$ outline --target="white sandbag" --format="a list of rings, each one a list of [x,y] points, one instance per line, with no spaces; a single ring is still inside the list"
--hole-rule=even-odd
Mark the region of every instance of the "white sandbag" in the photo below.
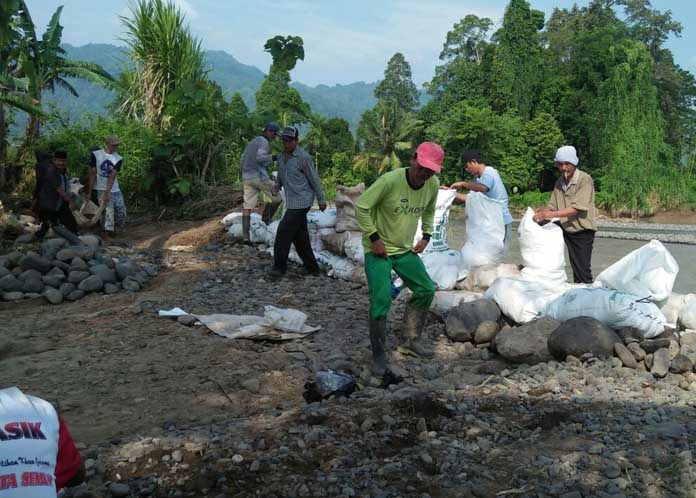
[[[631,252],[612,265],[607,268],[597,276],[594,286],[599,287],[604,287],[617,290],[654,301],[661,301],[667,299],[672,291],[679,267],[675,259],[659,240],[652,240],[647,244]]]
[[[693,330],[696,329],[696,294],[689,294],[687,299],[684,304],[681,310],[679,318],[679,322],[684,328]]]
[[[502,202],[487,197],[479,192],[472,192],[467,195],[466,206],[466,241],[461,250],[462,259],[461,264],[460,279],[465,277],[471,269],[481,266],[500,263],[504,257],[504,245],[505,227],[503,217]]]
[[[318,210],[314,211],[310,211],[307,215],[308,228],[311,229],[330,228],[335,227],[336,221],[336,208],[329,208],[322,212]]]
[[[351,237],[345,241],[344,246],[344,251],[347,257],[354,262],[364,267],[365,261],[365,256],[364,249],[362,243],[362,235],[358,233],[351,232]]]
[[[554,300],[562,295],[569,288],[568,284],[559,286],[554,284],[535,280],[527,280],[521,277],[501,277],[496,279],[485,293],[484,296],[495,301],[505,315],[520,324],[527,323],[544,315],[546,307]]]
[[[531,208],[528,208],[518,228],[521,256],[523,268],[521,272],[523,277],[528,280],[537,280],[550,282],[561,285],[567,281],[567,276],[565,272],[565,249],[562,229],[554,223],[548,223],[542,226],[533,220],[534,212]]]
[[[680,318],[683,309],[687,301],[694,295],[690,294],[685,295],[672,293],[668,297],[657,304],[664,315],[668,323],[676,326]]]
[[[243,212],[231,212],[224,217],[220,222],[227,227],[233,224],[241,224],[242,222]],[[250,213],[250,218],[253,223],[255,221],[260,222],[262,221],[262,216],[255,212]]]
[[[546,310],[547,315],[562,321],[581,316],[593,317],[613,329],[620,329],[626,327],[633,327],[641,331],[645,338],[652,338],[663,333],[667,323],[665,316],[655,304],[639,297],[612,289],[583,287],[569,290],[549,304]]]
[[[356,219],[356,201],[365,190],[365,184],[361,183],[353,187],[347,187],[341,185],[337,186],[337,190],[335,198],[336,212],[336,225],[335,223],[336,232],[359,231],[360,229]]]
[[[435,313],[442,315],[446,314],[451,309],[457,306],[461,303],[471,302],[483,298],[483,293],[477,292],[473,292],[462,290],[454,290],[452,291],[437,291],[430,308]]]
[[[433,232],[431,235],[431,239],[424,252],[445,251],[450,249],[447,243],[449,216],[452,204],[456,195],[456,190],[438,190],[433,226]],[[422,238],[422,220],[419,220],[418,226],[414,240],[414,247]]]
[[[500,277],[516,277],[520,276],[520,271],[516,264],[500,264],[498,265],[487,265],[472,269],[469,273],[466,279],[459,282],[455,288],[472,291],[477,290],[484,291],[489,288],[496,279]]]
[[[326,234],[321,235],[322,240],[326,249],[339,256],[345,256],[344,246],[346,241],[351,238],[351,232],[346,231],[339,233],[333,231]],[[329,228],[324,230],[330,230]]]
[[[252,243],[261,244],[266,244],[271,240],[271,235],[266,224],[259,220],[260,221],[252,221],[250,224],[249,236]],[[229,226],[228,233],[232,238],[241,240],[243,237],[243,227],[241,223],[236,223]]]
[[[439,290],[452,290],[458,281],[459,268],[461,264],[461,255],[459,251],[451,250],[426,253],[421,255],[421,257],[428,273]]]

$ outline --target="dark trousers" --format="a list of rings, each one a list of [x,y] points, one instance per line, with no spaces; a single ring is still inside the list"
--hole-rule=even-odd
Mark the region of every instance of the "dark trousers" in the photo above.
[[[588,284],[593,282],[593,278],[591,270],[591,261],[595,231],[591,230],[584,230],[579,232],[571,233],[564,231],[564,239],[569,255],[570,263],[573,271],[574,283],[586,283]]]
[[[40,239],[43,238],[51,226],[58,225],[62,225],[76,236],[78,232],[78,225],[68,205],[63,203],[58,210],[49,210],[39,209],[39,218],[42,223],[40,228],[36,233],[36,237]]]
[[[274,246],[274,267],[281,272],[285,273],[287,269],[287,262],[291,244],[293,244],[306,269],[311,272],[315,272],[319,271],[319,267],[311,247],[307,222],[307,214],[311,208],[304,209],[288,209],[279,224],[276,235]]]

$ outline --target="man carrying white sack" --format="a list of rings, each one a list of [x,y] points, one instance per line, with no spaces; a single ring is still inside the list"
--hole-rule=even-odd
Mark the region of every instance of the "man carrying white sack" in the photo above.
[[[386,320],[391,304],[391,271],[396,272],[413,294],[407,305],[402,325],[402,345],[422,357],[432,357],[434,353],[421,343],[420,338],[430,306],[435,294],[435,286],[418,254],[423,252],[429,243],[433,231],[439,182],[435,174],[440,172],[445,153],[438,144],[426,142],[419,145],[411,160],[410,167],[395,170],[382,175],[356,202],[356,218],[363,234],[363,245],[365,252],[365,268],[370,296],[370,323],[369,327],[373,361],[373,373],[380,378],[387,370],[385,351],[387,324]],[[413,247],[419,220],[422,220],[422,239]]]
[[[596,228],[595,191],[592,176],[576,168],[579,162],[576,150],[573,146],[563,146],[557,150],[554,161],[561,174],[555,185],[547,207],[536,210],[534,218],[535,222],[559,218],[573,273],[575,283],[592,283],[591,260]]]
[[[508,194],[504,184],[498,172],[495,168],[486,165],[481,158],[480,150],[465,150],[461,156],[462,174],[465,171],[474,176],[474,182],[469,182],[463,181],[452,184],[449,188],[454,189],[466,189],[470,191],[481,192],[487,197],[502,202],[503,220],[505,226],[504,247],[504,256],[508,256],[512,235],[512,217],[509,211],[508,202]],[[466,194],[457,194],[456,200],[460,202],[466,202]]]

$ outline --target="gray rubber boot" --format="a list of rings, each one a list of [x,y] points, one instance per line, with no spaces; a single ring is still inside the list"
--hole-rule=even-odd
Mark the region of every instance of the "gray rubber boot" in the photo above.
[[[387,366],[385,352],[385,348],[387,329],[387,323],[385,318],[381,320],[370,320],[369,325],[369,330],[373,361],[372,366],[372,372],[377,377],[383,377],[387,370]]]
[[[68,241],[69,244],[73,246],[78,246],[82,245],[82,241],[72,232],[62,225],[54,225],[52,228],[54,233]]]
[[[251,244],[250,237],[250,222],[251,218],[250,214],[248,215],[243,215],[242,219],[243,235],[243,243],[246,244]]]
[[[407,305],[403,320],[402,329],[402,346],[422,357],[426,358],[430,358],[434,356],[434,352],[430,348],[425,346],[421,340],[421,336],[425,323],[427,317],[428,311],[415,308]]]
[[[264,210],[262,214],[262,221],[268,225],[272,220],[277,210],[280,205],[280,202],[272,202],[265,205]]]

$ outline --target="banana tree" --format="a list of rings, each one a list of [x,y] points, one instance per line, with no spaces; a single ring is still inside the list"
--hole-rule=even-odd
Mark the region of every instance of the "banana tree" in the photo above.
[[[37,37],[34,23],[26,6],[21,2],[24,6],[20,12],[20,28],[23,34],[16,76],[26,81],[27,94],[36,107],[40,107],[43,92],[47,90],[55,93],[55,87],[61,87],[77,98],[78,93],[68,80],[68,78],[82,79],[105,86],[111,86],[114,81],[113,77],[100,66],[89,62],[65,59],[65,50],[60,47],[63,28],[60,23],[62,6],[55,11],[41,39]],[[42,113],[31,113],[22,144],[17,157],[25,158],[32,144],[39,135]]]

